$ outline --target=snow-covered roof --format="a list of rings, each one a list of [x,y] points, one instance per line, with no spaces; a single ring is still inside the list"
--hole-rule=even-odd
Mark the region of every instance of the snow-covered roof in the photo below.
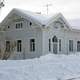
[[[74,28],[80,29],[80,18],[75,18],[77,19],[72,19],[68,20],[69,22],[72,26]]]
[[[33,20],[38,22],[42,24],[46,24],[46,22],[53,16],[48,16],[39,14],[32,12],[24,10],[18,9],[14,9],[17,11],[18,11],[26,16],[26,18],[29,17],[30,19],[34,19]]]
[[[36,23],[37,24],[42,26],[43,25],[48,26],[51,22],[60,17],[62,17],[65,22],[65,24],[66,22],[68,26],[68,24],[64,18],[63,17],[61,13],[58,13],[54,15],[43,15],[32,12],[24,10],[14,8],[6,17],[2,22],[1,24],[5,24],[8,20],[9,17],[13,15],[12,14],[16,13],[17,14],[22,17],[26,19]]]

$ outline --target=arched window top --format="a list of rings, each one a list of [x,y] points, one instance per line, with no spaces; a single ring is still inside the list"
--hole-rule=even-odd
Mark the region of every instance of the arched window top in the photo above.
[[[59,27],[58,26],[62,28],[64,27],[64,23],[60,21],[56,21],[54,22],[55,26],[55,27]]]
[[[56,36],[55,35],[52,39],[52,42],[58,42],[58,40]]]

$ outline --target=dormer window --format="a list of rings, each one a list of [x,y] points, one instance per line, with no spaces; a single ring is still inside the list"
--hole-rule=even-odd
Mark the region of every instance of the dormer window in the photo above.
[[[21,23],[16,23],[16,29],[19,29],[23,27],[23,24]]]

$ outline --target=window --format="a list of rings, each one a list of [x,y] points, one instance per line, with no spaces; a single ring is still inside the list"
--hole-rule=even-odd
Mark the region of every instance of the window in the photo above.
[[[21,22],[21,29],[23,25]]]
[[[69,40],[69,51],[72,52],[73,50],[73,40]]]
[[[58,39],[55,35],[52,39],[53,45],[53,53],[56,54],[58,53]]]
[[[30,27],[32,24],[32,22],[30,22]]]
[[[35,39],[30,39],[30,51],[35,51]]]
[[[21,40],[17,40],[17,52],[21,52],[22,50],[22,41]]]
[[[51,39],[49,39],[49,51],[51,51]]]
[[[10,27],[11,26],[8,26],[8,30]]]
[[[61,39],[59,39],[59,51],[61,51]]]
[[[23,27],[23,24],[21,23],[17,23],[16,25],[16,29],[19,29]]]
[[[79,53],[80,49],[80,41],[77,41],[77,50]]]
[[[6,52],[10,52],[10,41],[6,41]]]
[[[53,42],[58,42],[58,40],[56,36],[55,35],[52,39]]]
[[[56,29],[61,27],[62,29],[64,26],[64,24],[63,23],[59,21],[55,21],[54,24],[54,26]]]

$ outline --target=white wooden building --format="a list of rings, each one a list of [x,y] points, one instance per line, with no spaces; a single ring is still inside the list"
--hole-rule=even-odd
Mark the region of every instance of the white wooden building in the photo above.
[[[80,51],[80,30],[72,29],[72,28],[61,13],[57,14],[53,16],[44,16],[40,14],[38,14],[31,12],[18,9],[13,9],[6,17],[1,23],[0,26],[1,26],[0,37],[0,45],[4,45],[6,51],[10,51],[10,46],[11,42],[15,42],[16,45],[13,52],[11,57],[9,58],[12,59],[22,59],[26,58],[26,59],[30,58],[39,57],[42,55],[49,54],[49,53],[56,54],[71,54],[71,53],[75,54],[75,53]]]

